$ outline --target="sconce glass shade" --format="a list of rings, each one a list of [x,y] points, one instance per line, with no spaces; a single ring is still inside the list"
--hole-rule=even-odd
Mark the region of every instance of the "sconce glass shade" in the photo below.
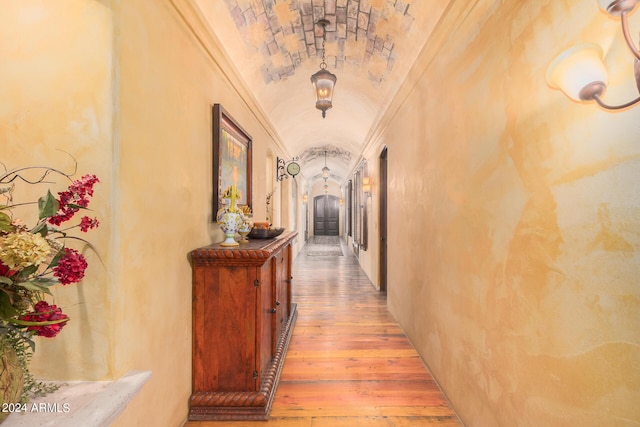
[[[569,97],[577,101],[586,101],[593,100],[595,96],[600,96],[604,93],[608,80],[608,73],[602,61],[603,52],[600,45],[589,43],[575,46],[566,50],[555,58],[549,66],[546,73],[546,80],[550,87],[561,90]]]
[[[363,177],[362,182],[362,191],[367,194],[370,194],[371,192],[371,181],[369,177]]]
[[[323,119],[326,115],[326,111],[332,107],[332,99],[334,87],[337,77],[333,74],[325,69],[321,69],[310,77],[313,85],[316,96],[316,108],[322,111]]]
[[[615,17],[620,15],[624,12],[629,12],[637,5],[640,0],[598,0],[599,7],[604,11]]]

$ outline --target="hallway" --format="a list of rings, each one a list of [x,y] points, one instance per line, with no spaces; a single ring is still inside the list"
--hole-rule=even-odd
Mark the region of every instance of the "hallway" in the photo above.
[[[293,267],[293,301],[297,303],[298,315],[269,421],[239,422],[186,422],[187,427],[237,426],[337,427],[462,426],[409,341],[387,310],[385,296],[377,292],[359,266],[356,259],[346,246],[342,243],[342,256],[325,256],[322,251],[330,251],[329,242],[324,238],[315,245],[307,244],[296,258]]]

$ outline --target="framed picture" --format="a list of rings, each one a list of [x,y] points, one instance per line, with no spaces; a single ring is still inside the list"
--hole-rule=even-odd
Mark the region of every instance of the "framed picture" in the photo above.
[[[213,221],[216,222],[216,214],[225,202],[222,198],[225,189],[231,185],[235,185],[240,193],[240,198],[236,200],[237,206],[248,206],[252,209],[252,139],[247,133],[227,112],[220,104],[214,104],[213,109],[213,213]]]

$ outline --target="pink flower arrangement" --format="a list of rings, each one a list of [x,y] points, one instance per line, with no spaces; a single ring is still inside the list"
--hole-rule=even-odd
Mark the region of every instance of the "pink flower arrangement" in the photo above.
[[[33,336],[52,338],[58,335],[70,319],[57,305],[48,303],[46,299],[52,297],[50,287],[58,283],[65,285],[81,282],[89,265],[82,253],[64,244],[70,239],[82,242],[93,249],[92,245],[85,239],[70,235],[71,230],[78,228],[83,234],[99,226],[98,219],[83,215],[76,224],[69,224],[79,212],[86,212],[94,192],[93,188],[99,181],[95,175],[85,175],[73,181],[68,174],[49,167],[26,167],[0,173],[0,340],[6,340],[11,343],[19,354],[24,354],[24,348],[34,348]],[[72,182],[67,189],[58,193],[58,198],[49,191],[36,202],[13,204],[13,193],[19,185],[41,185],[50,181],[44,181],[52,174],[59,175]],[[33,227],[26,226],[17,216],[22,208],[38,204],[38,220]],[[35,179],[29,177],[34,173],[38,174]],[[64,223],[65,228],[59,228]]]

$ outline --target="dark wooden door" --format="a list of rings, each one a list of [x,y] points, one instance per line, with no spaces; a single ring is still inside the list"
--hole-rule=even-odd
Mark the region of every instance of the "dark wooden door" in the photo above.
[[[387,171],[388,167],[387,156],[387,148],[384,148],[380,156],[380,162],[379,166],[380,172],[380,180],[379,184],[380,200],[379,222],[380,238],[379,265],[379,270],[380,292],[387,292]]]
[[[314,235],[337,236],[339,235],[339,198],[331,195],[323,195],[314,197]]]

